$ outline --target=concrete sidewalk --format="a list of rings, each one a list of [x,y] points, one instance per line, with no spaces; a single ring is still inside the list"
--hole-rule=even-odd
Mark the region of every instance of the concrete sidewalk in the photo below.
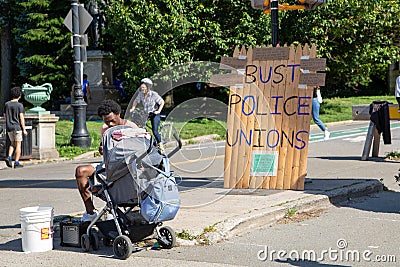
[[[208,188],[181,193],[182,202],[183,206],[175,219],[169,223],[177,232],[187,232],[193,237],[199,238],[190,242],[183,240],[177,240],[182,245],[206,242],[214,243],[230,237],[257,226],[268,225],[284,217],[290,209],[299,212],[305,212],[313,209],[326,208],[340,202],[381,191],[383,186],[378,180],[372,179],[315,179],[305,185],[305,191],[299,191],[284,190],[278,191],[273,190],[225,189]]]

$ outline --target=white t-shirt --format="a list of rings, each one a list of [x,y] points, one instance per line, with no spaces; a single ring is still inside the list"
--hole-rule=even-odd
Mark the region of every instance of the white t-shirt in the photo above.
[[[400,97],[400,74],[396,79],[395,91],[395,95],[396,97]]]

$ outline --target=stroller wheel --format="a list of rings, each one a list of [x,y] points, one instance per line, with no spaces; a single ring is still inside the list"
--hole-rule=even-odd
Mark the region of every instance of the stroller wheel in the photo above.
[[[99,248],[100,239],[99,234],[97,231],[95,231],[91,233],[92,241],[93,250],[98,250]]]
[[[162,247],[168,249],[169,249],[175,246],[176,242],[176,236],[174,230],[168,226],[164,226],[159,229],[159,235],[157,238],[157,240]]]
[[[113,246],[114,256],[120,259],[125,259],[129,258],[132,253],[133,247],[131,241],[127,236],[121,235],[122,236],[118,236],[114,241]]]
[[[88,252],[90,249],[90,238],[88,234],[83,234],[81,237],[81,246],[84,252]]]

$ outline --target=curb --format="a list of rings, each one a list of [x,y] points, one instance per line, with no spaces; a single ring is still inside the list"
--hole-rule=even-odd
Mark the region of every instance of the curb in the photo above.
[[[255,227],[259,227],[265,225],[269,225],[284,217],[289,208],[296,208],[298,212],[304,212],[319,208],[327,208],[338,203],[346,201],[355,198],[364,196],[375,193],[381,192],[383,188],[382,184],[377,180],[367,179],[348,186],[323,192],[323,194],[318,194],[308,195],[293,201],[277,206],[267,207],[262,210],[254,210],[250,211],[246,214],[227,219],[215,225],[215,231],[207,233],[205,235],[210,244],[214,244],[225,239],[244,232]]]

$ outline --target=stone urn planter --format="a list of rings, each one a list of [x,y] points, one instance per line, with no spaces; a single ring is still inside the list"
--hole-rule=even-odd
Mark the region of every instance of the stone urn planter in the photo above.
[[[50,95],[52,91],[52,86],[50,83],[46,83],[42,85],[38,86],[33,86],[26,83],[22,85],[22,88],[25,99],[30,103],[34,105],[34,107],[27,111],[27,113],[46,114],[50,114],[50,111],[46,111],[45,109],[41,107],[42,104],[49,100],[50,100]]]

